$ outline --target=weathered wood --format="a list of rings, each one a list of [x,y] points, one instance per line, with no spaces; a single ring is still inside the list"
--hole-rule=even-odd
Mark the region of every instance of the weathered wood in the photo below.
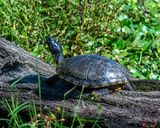
[[[93,101],[86,98],[79,99],[79,95],[81,91],[81,88],[77,88],[70,92],[64,101],[64,94],[73,88],[73,85],[69,85],[64,81],[57,77],[54,68],[40,60],[34,57],[30,54],[12,43],[4,39],[0,38],[0,99],[11,101],[11,97],[14,97],[15,100],[19,99],[19,102],[29,102],[31,105],[34,102],[37,108],[42,108],[42,110],[46,111],[50,110],[57,114],[57,107],[63,107],[65,115],[66,121],[69,115],[71,120],[76,111],[80,118],[97,120],[100,121],[102,126],[112,128],[139,128],[145,125],[152,127],[160,127],[160,92],[157,90],[160,90],[160,81],[154,80],[147,80],[131,79],[132,83],[138,91],[122,91],[110,94],[105,97],[99,98],[97,100]],[[41,95],[41,101],[38,90],[38,72],[40,73]],[[54,74],[54,80],[51,80],[46,83],[45,80]],[[5,111],[5,105],[0,105],[0,109]],[[84,95],[89,93],[91,90],[84,90]],[[18,79],[20,80],[16,84],[12,84]],[[148,92],[151,87],[152,91]],[[145,91],[144,93],[143,88]]]

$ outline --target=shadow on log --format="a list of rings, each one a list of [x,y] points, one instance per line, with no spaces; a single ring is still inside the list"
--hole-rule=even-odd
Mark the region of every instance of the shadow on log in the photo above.
[[[64,110],[64,115],[67,121],[68,117],[71,121],[77,109],[78,116],[86,120],[98,120],[103,127],[116,128],[139,128],[144,125],[151,127],[160,127],[160,81],[156,80],[150,80],[132,79],[132,83],[136,89],[136,91],[124,91],[116,92],[94,101],[83,98],[79,101],[79,96],[82,88],[77,88],[70,92],[64,101],[64,94],[69,91],[73,89],[73,85],[69,85],[64,81],[61,80],[56,74],[55,69],[50,66],[39,59],[34,57],[30,54],[12,43],[4,39],[0,38],[0,99],[7,100],[10,104],[12,96],[14,99],[18,99],[21,103],[25,102],[34,103],[38,109],[42,108],[43,112],[51,111],[58,114],[57,111],[57,107],[62,107]],[[0,111],[3,111],[5,114],[6,109],[4,104],[0,104]],[[54,77],[54,81],[49,81],[47,84],[45,80],[52,76]],[[84,94],[89,94],[91,90],[84,90]],[[41,95],[39,92],[39,83],[40,83],[41,91]]]

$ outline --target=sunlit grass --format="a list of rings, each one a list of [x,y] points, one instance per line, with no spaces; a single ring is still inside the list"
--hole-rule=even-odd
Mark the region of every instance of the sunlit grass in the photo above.
[[[45,41],[46,35],[50,34],[62,43],[64,56],[71,56],[81,54],[93,53],[102,55],[115,60],[127,67],[132,71],[134,77],[137,77],[151,79],[160,79],[160,34],[160,24],[159,22],[160,16],[159,12],[160,8],[160,2],[157,1],[147,0],[147,2],[138,3],[137,1],[127,0],[117,1],[113,0],[101,1],[89,1],[91,2],[84,1],[80,2],[76,0],[72,1],[65,0],[55,1],[41,1],[37,0],[33,1],[27,0],[22,1],[18,0],[11,1],[7,0],[0,0],[1,5],[0,10],[1,19],[0,20],[1,25],[0,28],[0,35],[9,40],[16,42],[17,45],[24,48],[28,51],[33,53],[34,55],[43,59],[49,63],[54,63],[51,55],[47,48]]]

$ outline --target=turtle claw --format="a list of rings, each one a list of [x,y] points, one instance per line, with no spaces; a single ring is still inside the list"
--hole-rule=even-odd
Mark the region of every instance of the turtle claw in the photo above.
[[[135,90],[134,89],[130,83],[126,83],[122,88],[124,90],[131,91]]]

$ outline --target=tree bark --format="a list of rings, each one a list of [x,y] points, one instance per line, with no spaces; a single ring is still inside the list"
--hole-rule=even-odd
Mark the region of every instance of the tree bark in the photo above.
[[[131,79],[131,83],[137,91],[121,91],[112,93],[104,97],[101,97],[95,100],[88,99],[84,96],[89,94],[91,90],[86,89],[82,92],[85,95],[81,97],[82,88],[77,88],[73,90],[74,86],[67,83],[59,78],[56,74],[55,69],[41,60],[33,56],[29,53],[10,42],[4,39],[0,38],[0,99],[4,101],[8,101],[10,104],[13,99],[17,100],[21,103],[28,102],[29,104],[33,104],[33,101],[38,110],[42,110],[44,112],[51,111],[58,116],[62,112],[57,112],[57,108],[59,107],[64,109],[64,118],[71,121],[76,114],[78,114],[79,118],[82,118],[86,120],[94,120],[101,124],[100,125],[104,127],[115,128],[140,128],[151,127],[156,128],[160,127],[160,81],[156,80],[151,80]],[[7,112],[6,108],[6,104],[0,104],[0,111]],[[52,76],[52,79],[46,80]],[[67,93],[66,97],[63,96]]]

